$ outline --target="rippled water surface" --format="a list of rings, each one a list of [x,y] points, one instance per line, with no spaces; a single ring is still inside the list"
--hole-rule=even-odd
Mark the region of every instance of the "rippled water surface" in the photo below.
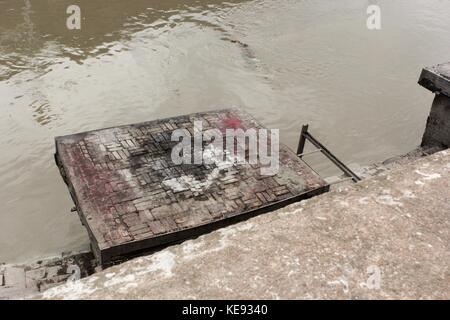
[[[89,248],[87,236],[76,215],[68,213],[73,204],[53,162],[54,136],[200,111],[240,106],[269,127],[281,129],[281,141],[295,148],[301,124],[309,123],[314,133],[347,163],[367,164],[406,152],[419,144],[433,95],[416,85],[421,67],[450,60],[450,1],[388,0],[376,1],[382,8],[382,30],[370,32],[366,27],[366,8],[372,1],[354,0],[203,1],[77,0],[83,19],[80,31],[71,31],[66,28],[66,8],[73,2],[64,0],[0,0],[0,261],[9,262],[32,259],[65,251]],[[309,160],[325,174],[334,172],[325,160],[313,157]]]

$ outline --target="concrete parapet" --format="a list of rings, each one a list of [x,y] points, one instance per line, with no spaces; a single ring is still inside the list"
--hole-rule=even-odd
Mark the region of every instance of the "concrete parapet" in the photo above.
[[[426,127],[421,146],[424,147],[431,147],[435,146],[443,148],[450,148],[450,63],[446,63],[423,69],[419,80],[419,84],[436,94],[435,98],[432,105],[430,114],[428,118]]]
[[[450,210],[450,151],[442,151],[408,164],[402,165],[361,182],[267,214],[168,248],[149,256],[134,259],[77,282],[52,288],[39,297],[50,299],[121,299],[125,298],[154,299],[248,299],[256,298],[323,299],[450,299],[450,223],[448,217]]]

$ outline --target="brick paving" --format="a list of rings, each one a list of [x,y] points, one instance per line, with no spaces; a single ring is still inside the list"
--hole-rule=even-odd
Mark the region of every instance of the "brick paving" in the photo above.
[[[210,164],[174,164],[171,158],[172,149],[178,142],[170,141],[174,129],[185,129],[194,135],[194,121],[202,120],[203,130],[217,129],[224,133],[227,128],[256,129],[263,128],[255,119],[239,110],[229,109],[217,111],[201,113],[87,132],[56,138],[56,160],[76,205],[78,213],[90,236],[93,251],[101,264],[109,263],[113,258],[173,241],[181,240],[196,233],[203,233],[201,227],[212,223],[230,221],[237,217],[269,210],[273,207],[290,203],[328,190],[328,185],[289,149],[280,143],[280,167],[277,174],[269,176],[261,175],[261,165],[214,162]]]

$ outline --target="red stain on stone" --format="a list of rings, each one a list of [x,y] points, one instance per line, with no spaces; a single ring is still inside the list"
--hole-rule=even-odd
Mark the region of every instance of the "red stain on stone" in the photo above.
[[[241,120],[239,118],[235,117],[230,117],[223,120],[223,121],[226,128],[231,128],[236,129],[240,128],[241,124]]]

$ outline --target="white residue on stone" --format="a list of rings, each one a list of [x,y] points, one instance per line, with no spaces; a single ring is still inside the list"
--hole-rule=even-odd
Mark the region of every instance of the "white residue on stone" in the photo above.
[[[301,213],[303,210],[303,208],[299,208],[295,210],[290,210],[289,207],[288,208],[282,209],[278,214],[279,217],[282,217],[294,215]]]
[[[193,192],[202,192],[206,191],[219,176],[221,168],[214,168],[210,173],[206,175],[204,181],[200,181],[192,175],[185,175],[175,178],[168,179],[161,182],[166,186],[170,188],[175,192],[179,192],[189,190]]]
[[[116,171],[123,177],[122,181],[129,181],[133,180],[133,176],[130,170],[130,169],[127,168]]]
[[[432,180],[436,179],[441,178],[441,175],[437,173],[432,173],[430,174],[424,173],[418,170],[415,171],[415,172],[420,175],[424,177],[424,180]]]
[[[62,285],[52,288],[48,290],[43,293],[43,299],[52,299],[56,297],[61,297],[66,300],[77,300],[89,295],[95,292],[98,288],[93,287],[85,282],[79,280],[75,281],[72,281]]]
[[[251,230],[254,226],[254,224],[250,222],[246,222],[246,223],[235,226],[228,227],[223,229],[219,230],[219,233],[223,235],[224,237],[228,238],[235,235],[239,232],[242,231],[246,231]]]
[[[381,195],[375,198],[378,203],[390,206],[403,206],[403,204],[397,200],[400,200],[391,196],[392,195],[384,194],[386,195]]]
[[[367,197],[363,197],[359,199],[358,202],[360,204],[364,205],[368,204],[369,200],[369,198]]]
[[[187,260],[191,260],[199,257],[211,254],[211,253],[220,251],[230,246],[231,242],[231,238],[239,232],[251,230],[254,226],[254,224],[250,222],[245,223],[240,225],[232,226],[216,231],[221,236],[216,246],[210,248],[202,241],[198,243],[199,239],[196,240],[197,243],[186,243],[182,245],[182,250],[184,254],[183,258]],[[201,248],[201,250],[198,249]]]
[[[125,275],[117,275],[112,278],[112,279],[105,282],[104,283],[104,287],[109,287],[121,284],[127,283],[131,283],[135,281],[135,276],[132,274],[129,274]]]
[[[129,292],[129,289],[138,287],[138,284],[134,282],[129,282],[131,283],[128,283],[123,286],[121,286],[118,290],[119,293],[125,293]]]
[[[241,163],[244,161],[237,156],[234,160],[229,154],[229,152],[215,149],[214,145],[209,145],[204,151],[203,156],[203,160],[209,163],[216,165],[216,168],[212,169],[210,173],[206,175],[204,181],[200,181],[192,175],[184,175],[180,177],[168,179],[164,180],[162,183],[176,192],[179,192],[189,190],[193,192],[203,192],[207,190],[220,175],[224,170],[226,178],[232,174],[228,171],[237,163]],[[222,154],[225,154],[225,160],[223,160]]]
[[[413,194],[413,192],[412,191],[407,189],[408,190],[403,190],[403,192],[402,192],[404,197],[407,198],[413,199],[417,197]]]
[[[242,224],[237,226],[236,229],[239,231],[246,231],[251,230],[254,226],[254,224],[249,222]]]
[[[339,204],[343,207],[349,207],[350,206],[348,202],[346,201],[339,201]]]
[[[175,192],[179,192],[193,189],[194,191],[198,188],[194,188],[194,186],[198,186],[200,183],[199,181],[195,179],[192,175],[185,175],[180,177],[163,180],[162,184],[170,188]]]
[[[139,275],[157,271],[160,271],[162,276],[166,277],[170,277],[173,275],[172,271],[176,263],[175,258],[175,254],[169,251],[162,251],[155,254],[145,258],[146,260],[151,262],[149,266],[147,266],[143,269],[135,273]]]
[[[204,245],[204,242],[202,241],[198,241],[198,240],[195,242],[191,240],[190,240],[183,243],[182,248],[184,254],[188,255],[192,254]]]

